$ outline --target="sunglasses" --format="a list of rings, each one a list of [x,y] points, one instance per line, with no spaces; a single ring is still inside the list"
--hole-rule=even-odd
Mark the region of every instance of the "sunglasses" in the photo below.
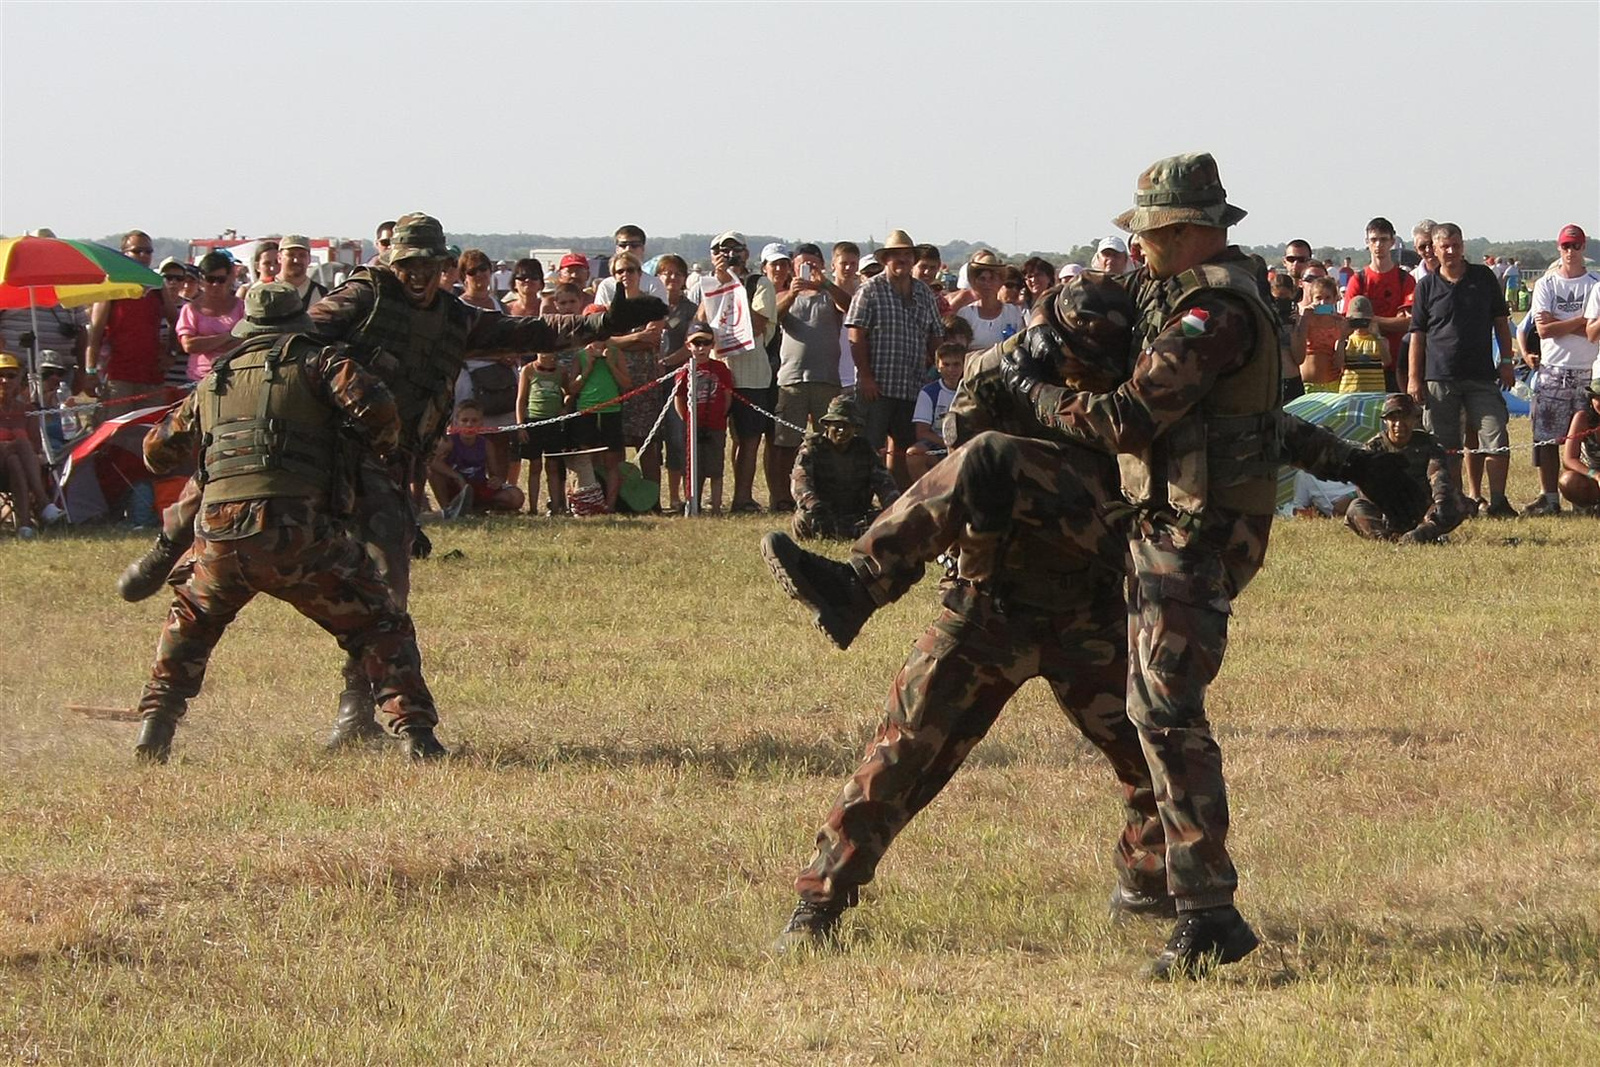
[[[626,266],[613,269],[613,275],[636,274],[641,273],[641,268],[634,266]]]
[[[229,275],[209,276],[209,275],[204,278],[205,283],[215,285],[226,284],[229,280]]]
[[[515,275],[513,280],[517,282],[538,282],[542,283],[543,279],[542,276],[522,275]]]
[[[1299,256],[1285,255],[1283,258],[1286,263],[1296,263],[1309,262],[1310,258],[1309,256]]]
[[[705,338],[698,338],[696,339],[691,339],[687,341],[687,346],[691,348],[711,348],[713,341]]]
[[[125,255],[137,255],[146,256],[153,255],[153,247],[140,247],[124,249],[123,251]]]
[[[487,265],[480,265],[468,269],[466,272],[469,275],[476,275],[490,272],[490,267]]]
[[[633,240],[617,240],[616,247],[624,249],[642,249],[645,245],[645,241]]]
[[[1561,243],[1558,247],[1562,250],[1572,250],[1581,249],[1585,247],[1583,244],[1569,242],[1565,243]]]
[[[178,284],[183,282],[186,278],[186,274],[163,274],[162,278],[165,284]]]

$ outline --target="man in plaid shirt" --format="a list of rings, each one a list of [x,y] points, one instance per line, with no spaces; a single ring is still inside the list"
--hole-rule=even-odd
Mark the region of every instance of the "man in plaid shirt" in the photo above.
[[[857,370],[856,396],[865,419],[863,435],[877,449],[889,447],[889,467],[901,489],[910,483],[904,452],[916,440],[912,424],[916,398],[943,332],[935,294],[927,285],[912,276],[915,244],[904,230],[893,230],[874,258],[885,267],[883,273],[863,283],[854,296],[846,317],[852,357]]]

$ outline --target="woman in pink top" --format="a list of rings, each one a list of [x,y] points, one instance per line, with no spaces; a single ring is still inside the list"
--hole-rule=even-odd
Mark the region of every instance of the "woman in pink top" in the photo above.
[[[208,374],[215,359],[239,344],[231,330],[244,317],[245,303],[236,295],[232,284],[234,263],[230,257],[214,251],[203,257],[199,264],[203,280],[202,290],[198,298],[184,305],[179,315],[176,331],[182,348],[188,356],[187,375],[190,381],[198,381]]]

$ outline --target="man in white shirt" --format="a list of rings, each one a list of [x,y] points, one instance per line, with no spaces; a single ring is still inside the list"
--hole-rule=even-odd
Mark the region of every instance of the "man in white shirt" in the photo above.
[[[615,253],[628,253],[637,257],[642,265],[648,258],[645,250],[647,239],[645,232],[639,227],[630,224],[620,227],[615,234]],[[640,284],[641,294],[655,296],[665,302],[668,298],[665,286],[652,271],[647,270],[641,273]],[[606,277],[598,283],[592,303],[608,307],[614,298],[616,290],[616,278]]]
[[[1594,365],[1600,345],[1590,338],[1592,316],[1600,316],[1600,298],[1596,297],[1598,277],[1587,269],[1585,261],[1586,234],[1578,225],[1567,225],[1558,234],[1559,260],[1534,285],[1530,309],[1540,340],[1537,351],[1523,355],[1529,367],[1540,369],[1533,401],[1533,435],[1535,442],[1564,439],[1576,413],[1588,407],[1587,387],[1594,376]],[[1561,444],[1537,445],[1534,450],[1543,494],[1523,511],[1525,515],[1559,514],[1558,480],[1561,469]]]

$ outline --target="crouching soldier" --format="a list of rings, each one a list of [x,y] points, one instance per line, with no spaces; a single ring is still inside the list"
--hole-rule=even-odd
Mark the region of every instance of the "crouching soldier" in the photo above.
[[[157,475],[170,471],[201,449],[198,483],[202,488],[191,575],[177,588],[140,706],[143,724],[135,755],[143,761],[166,762],[178,721],[201,687],[210,654],[234,616],[259,592],[284,600],[334,636],[343,650],[361,661],[388,729],[402,737],[408,756],[425,760],[446,754],[433,732],[438,718],[423,676],[411,617],[397,606],[363,546],[345,533],[336,518],[348,503],[350,487],[338,473],[341,427],[348,426],[380,455],[396,448],[401,428],[394,400],[384,384],[347,356],[344,345],[326,346],[301,334],[312,327],[294,288],[282,282],[253,287],[246,300],[246,317],[232,332],[243,340],[144,441],[145,465]]]
[[[797,540],[818,538],[852,540],[862,534],[879,512],[871,506],[875,494],[881,507],[888,507],[899,496],[898,487],[876,451],[858,434],[863,422],[853,398],[840,396],[831,401],[822,421],[821,431],[806,438],[797,454],[790,482],[797,509],[791,526]]]
[[[1360,491],[1346,512],[1346,524],[1361,537],[1417,543],[1437,542],[1462,522],[1465,516],[1456,505],[1457,496],[1450,487],[1444,451],[1431,434],[1418,430],[1420,411],[1417,402],[1405,393],[1387,395],[1381,410],[1382,432],[1366,442],[1366,450],[1382,454],[1398,454],[1406,457],[1406,476],[1419,490],[1411,507],[1402,513],[1386,512]]]

